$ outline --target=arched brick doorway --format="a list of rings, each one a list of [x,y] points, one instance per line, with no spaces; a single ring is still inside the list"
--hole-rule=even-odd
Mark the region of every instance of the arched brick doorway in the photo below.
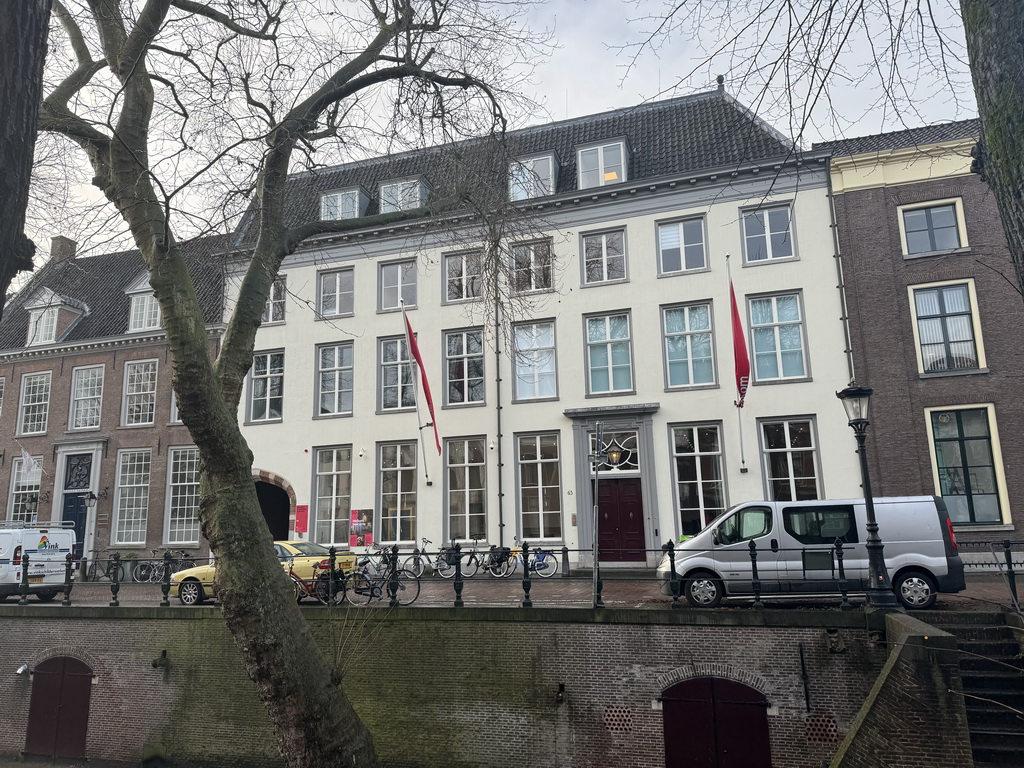
[[[33,672],[25,751],[26,756],[37,756],[49,759],[83,759],[85,755],[93,672],[87,664],[75,658],[62,656],[48,659],[36,666]]]
[[[259,470],[253,473],[257,495],[262,513],[274,540],[286,540],[291,538],[295,520],[295,495],[290,483],[280,476],[265,470]]]

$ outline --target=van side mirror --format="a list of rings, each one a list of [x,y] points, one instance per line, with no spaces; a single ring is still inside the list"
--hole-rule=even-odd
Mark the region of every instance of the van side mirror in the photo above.
[[[712,536],[711,536],[713,544],[716,546],[720,545],[719,532],[717,528],[712,531]]]

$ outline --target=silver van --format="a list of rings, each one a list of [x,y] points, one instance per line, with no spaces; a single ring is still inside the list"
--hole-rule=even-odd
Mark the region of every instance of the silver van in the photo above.
[[[835,542],[842,542],[844,572],[849,592],[865,592],[869,583],[866,545],[866,511],[864,499],[845,500],[787,501],[755,501],[739,504],[699,533],[675,546],[673,558],[682,593],[692,607],[715,607],[726,597],[752,595],[753,587],[750,542],[756,545],[758,574],[763,596],[790,597],[839,592],[839,572]],[[907,608],[924,609],[934,605],[937,593],[954,593],[965,589],[964,566],[959,556],[951,521],[940,496],[874,498],[875,515],[884,548],[884,558],[897,599]],[[663,593],[672,594],[668,554],[657,568]]]

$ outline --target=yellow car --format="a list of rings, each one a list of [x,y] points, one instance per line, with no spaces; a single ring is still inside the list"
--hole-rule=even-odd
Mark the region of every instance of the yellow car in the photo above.
[[[293,580],[296,598],[300,603],[303,598],[317,596],[315,590],[318,579],[326,580],[329,566],[329,550],[325,546],[302,540],[289,541],[274,541],[274,547],[278,558]],[[171,576],[170,596],[179,598],[183,605],[198,605],[217,593],[215,566],[210,564],[182,570]],[[355,562],[355,556],[349,552],[336,552],[336,568],[345,572],[351,571]]]

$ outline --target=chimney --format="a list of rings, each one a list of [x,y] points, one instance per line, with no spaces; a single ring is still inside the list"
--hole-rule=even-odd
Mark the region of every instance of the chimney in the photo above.
[[[51,238],[51,243],[50,262],[61,262],[73,260],[76,256],[77,242],[63,236],[56,236]]]

